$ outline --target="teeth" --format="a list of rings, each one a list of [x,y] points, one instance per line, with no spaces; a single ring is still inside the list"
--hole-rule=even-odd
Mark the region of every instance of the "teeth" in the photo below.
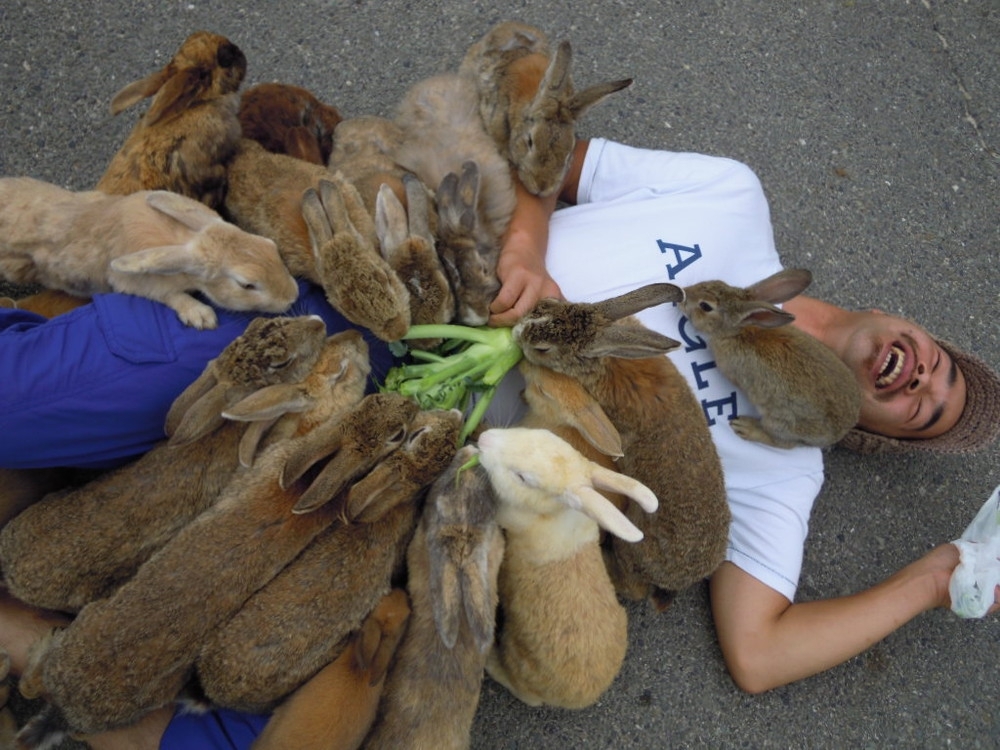
[[[876,386],[880,388],[890,386],[898,377],[903,369],[905,361],[905,354],[903,350],[896,346],[892,346],[883,363],[879,376],[876,380]]]

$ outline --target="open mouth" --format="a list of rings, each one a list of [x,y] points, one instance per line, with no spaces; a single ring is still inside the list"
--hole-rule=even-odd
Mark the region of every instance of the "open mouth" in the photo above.
[[[903,348],[899,344],[895,343],[890,346],[883,361],[875,381],[876,388],[886,388],[892,386],[903,372],[906,361],[906,354]]]

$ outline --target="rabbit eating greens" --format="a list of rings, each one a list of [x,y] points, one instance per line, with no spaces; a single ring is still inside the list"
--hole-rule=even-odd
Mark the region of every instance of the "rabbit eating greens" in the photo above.
[[[801,269],[785,269],[742,290],[717,280],[703,282],[684,288],[680,308],[706,340],[722,373],[744,392],[760,413],[761,417],[738,416],[730,421],[733,430],[742,438],[781,448],[803,445],[822,447],[838,442],[858,421],[861,399],[860,392],[852,373],[833,351],[816,339],[789,325],[795,317],[775,306],[800,294],[811,282],[811,272]]]

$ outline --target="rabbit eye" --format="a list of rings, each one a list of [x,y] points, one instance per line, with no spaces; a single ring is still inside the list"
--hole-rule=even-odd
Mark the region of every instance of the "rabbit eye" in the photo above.
[[[290,365],[294,361],[295,357],[294,356],[290,356],[285,359],[281,361],[271,363],[269,367],[273,370],[278,370],[283,369]]]
[[[406,427],[402,427],[391,437],[389,442],[398,444],[403,442],[406,439],[407,433]]]
[[[220,67],[225,68],[229,68],[234,64],[237,58],[236,49],[233,45],[229,44],[220,47],[217,54],[217,62]]]
[[[256,283],[252,282],[240,282],[240,286],[245,290],[251,291],[255,291],[259,289],[259,287]]]
[[[710,312],[714,309],[712,305],[707,302],[703,301],[699,303],[699,308],[705,312]]]

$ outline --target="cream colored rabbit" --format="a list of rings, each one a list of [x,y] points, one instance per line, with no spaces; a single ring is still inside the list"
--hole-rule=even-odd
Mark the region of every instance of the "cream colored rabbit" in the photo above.
[[[785,269],[744,289],[731,286],[721,281],[706,281],[684,288],[680,308],[709,345],[719,370],[741,390],[760,412],[760,417],[738,416],[729,421],[733,430],[743,438],[782,448],[804,445],[823,447],[836,443],[857,424],[860,414],[861,394],[854,375],[832,350],[815,338],[789,325],[795,317],[775,306],[800,294],[811,284],[811,273],[803,269]]]
[[[503,611],[503,626],[486,666],[489,674],[527,704],[579,708],[593,704],[608,688],[623,664],[627,643],[627,617],[604,566],[599,541],[599,526],[629,543],[639,542],[643,533],[597,491],[603,489],[627,495],[645,514],[657,510],[657,497],[642,483],[589,461],[558,436],[543,428],[486,429],[478,438],[480,462],[489,475],[498,501],[497,522],[506,531],[506,548],[499,576],[500,603]]]
[[[195,200],[167,191],[145,191],[122,196],[95,191],[75,192],[29,177],[0,178],[0,276],[18,284],[38,284],[80,296],[115,291],[147,297],[171,306],[185,324],[200,328],[213,328],[218,324],[214,309],[189,294],[196,290],[222,308],[280,313],[289,308],[298,295],[298,287],[280,258],[273,240],[245,232]]]

